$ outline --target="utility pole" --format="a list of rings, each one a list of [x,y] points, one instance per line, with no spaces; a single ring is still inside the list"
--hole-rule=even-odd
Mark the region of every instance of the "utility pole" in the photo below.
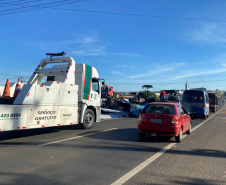
[[[185,85],[185,90],[188,90],[188,86],[187,79]]]

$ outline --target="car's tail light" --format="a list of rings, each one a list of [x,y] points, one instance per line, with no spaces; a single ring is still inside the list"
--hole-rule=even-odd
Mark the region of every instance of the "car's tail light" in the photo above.
[[[138,121],[142,121],[142,114],[139,114]]]
[[[174,124],[178,124],[179,122],[177,117],[175,116],[173,116],[172,123]]]

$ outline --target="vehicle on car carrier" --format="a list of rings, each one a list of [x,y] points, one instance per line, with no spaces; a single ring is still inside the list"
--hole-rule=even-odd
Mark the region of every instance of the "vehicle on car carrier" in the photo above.
[[[2,101],[4,98],[0,98],[0,102],[4,102],[0,106],[0,131],[6,131],[22,129],[28,129],[77,124],[81,123],[84,128],[91,128],[94,122],[99,122],[101,110],[100,107],[100,100],[101,94],[100,81],[98,73],[94,67],[84,64],[76,64],[74,59],[71,57],[65,57],[65,52],[60,53],[47,53],[48,58],[42,59],[30,78],[28,83],[23,85],[22,89],[16,97],[11,97],[5,98],[11,101]]]

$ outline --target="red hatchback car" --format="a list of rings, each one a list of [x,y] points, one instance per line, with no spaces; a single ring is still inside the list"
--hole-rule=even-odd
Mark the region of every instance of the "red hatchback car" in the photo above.
[[[150,134],[152,136],[166,136],[175,137],[176,141],[180,143],[183,133],[191,134],[191,119],[190,117],[184,108],[180,104],[174,103],[154,102],[156,103],[151,103],[146,106],[140,114],[138,119],[138,123],[139,135],[141,138],[145,138],[146,134]]]

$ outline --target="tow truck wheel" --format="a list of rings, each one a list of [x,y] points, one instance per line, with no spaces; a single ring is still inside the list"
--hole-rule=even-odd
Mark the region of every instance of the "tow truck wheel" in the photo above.
[[[94,113],[91,109],[87,109],[85,112],[83,120],[83,124],[82,125],[84,129],[88,129],[92,127],[94,123],[95,117]]]

